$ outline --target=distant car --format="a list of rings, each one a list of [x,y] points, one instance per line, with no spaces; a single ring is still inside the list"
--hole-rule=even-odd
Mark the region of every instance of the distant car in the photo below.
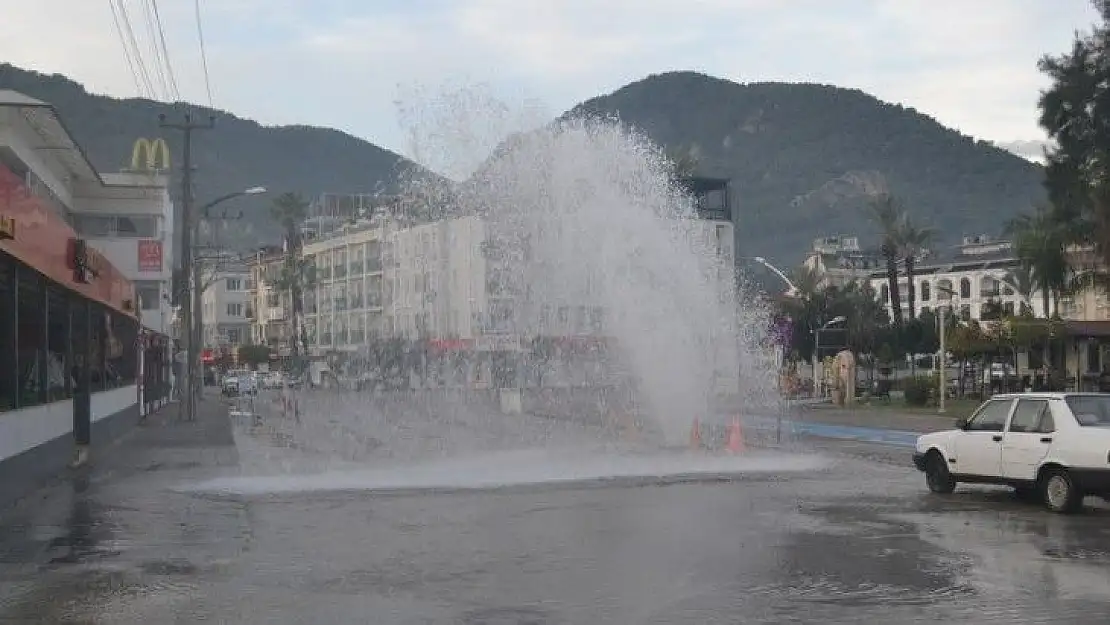
[[[1079,510],[1086,495],[1110,497],[1110,394],[1092,393],[1019,393],[997,395],[982,404],[969,419],[958,421],[957,429],[922,435],[918,438],[913,458],[915,466],[925,474],[928,488],[935,493],[952,493],[958,482],[1012,485],[1022,497],[1038,497],[1053,512],[1070,513]]]
[[[273,371],[262,375],[260,383],[263,389],[281,389],[284,384],[284,376],[281,372]]]
[[[239,380],[237,376],[229,375],[224,377],[221,383],[221,394],[227,397],[233,397],[239,395]]]

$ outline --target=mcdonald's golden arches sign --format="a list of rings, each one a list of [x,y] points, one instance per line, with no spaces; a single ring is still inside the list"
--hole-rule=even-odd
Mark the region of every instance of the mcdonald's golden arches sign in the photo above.
[[[168,146],[164,139],[158,138],[151,140],[144,138],[139,138],[134,142],[131,163],[131,171],[165,171],[170,169],[170,154]]]

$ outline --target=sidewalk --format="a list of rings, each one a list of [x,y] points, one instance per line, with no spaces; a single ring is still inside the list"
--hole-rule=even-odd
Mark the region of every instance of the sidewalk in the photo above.
[[[178,421],[178,404],[171,404],[150,415],[112,445],[98,450],[84,467],[69,470],[33,494],[0,511],[0,621],[59,622],[68,618],[52,611],[65,609],[64,601],[94,590],[98,584],[110,582],[121,587],[142,586],[144,570],[197,565],[193,562],[231,557],[242,549],[244,530],[240,512],[229,502],[203,500],[174,489],[177,485],[235,471],[238,459],[226,406],[214,396],[207,396],[199,405],[195,422]]]

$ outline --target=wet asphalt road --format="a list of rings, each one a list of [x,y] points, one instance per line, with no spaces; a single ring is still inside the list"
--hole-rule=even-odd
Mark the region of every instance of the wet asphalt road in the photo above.
[[[59,485],[40,501],[5,512],[0,540],[0,623],[471,623],[475,624],[652,623],[1107,623],[1110,619],[1110,511],[1093,501],[1084,515],[1052,516],[998,488],[962,488],[950,497],[929,496],[902,448],[808,440],[790,453],[827,459],[822,470],[793,471],[791,456],[781,460],[783,470],[752,474],[727,482],[668,485],[524,487],[505,491],[386,495],[351,492],[312,492],[275,495],[217,496],[175,491],[175,487],[231,471],[228,451],[247,474],[317,470],[328,455],[353,464],[452,452],[449,443],[476,427],[470,414],[439,422],[440,443],[429,443],[418,427],[357,427],[351,414],[340,446],[334,423],[297,424],[270,414],[264,426],[238,419],[234,449],[167,442],[141,459]],[[479,439],[498,449],[536,440],[596,440],[600,433],[536,422],[519,432]],[[329,405],[325,412],[343,422],[344,407]]]

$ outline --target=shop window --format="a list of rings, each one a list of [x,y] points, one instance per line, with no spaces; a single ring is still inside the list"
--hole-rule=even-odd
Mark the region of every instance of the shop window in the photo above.
[[[14,373],[16,369],[17,335],[15,289],[15,280],[16,266],[15,261],[0,251],[0,413],[15,409],[18,405],[18,385]]]
[[[72,397],[72,354],[70,298],[65,290],[55,285],[47,287],[46,306],[46,389],[48,402],[58,401]]]
[[[117,388],[134,384],[136,380],[138,355],[136,348],[137,323],[131,318],[113,310],[103,309],[106,381],[106,388]]]
[[[17,340],[17,370],[19,391],[18,404],[20,408],[39,405],[47,402],[46,383],[47,378],[46,361],[46,317],[45,281],[39,272],[20,267],[18,273],[16,299],[18,333]]]

